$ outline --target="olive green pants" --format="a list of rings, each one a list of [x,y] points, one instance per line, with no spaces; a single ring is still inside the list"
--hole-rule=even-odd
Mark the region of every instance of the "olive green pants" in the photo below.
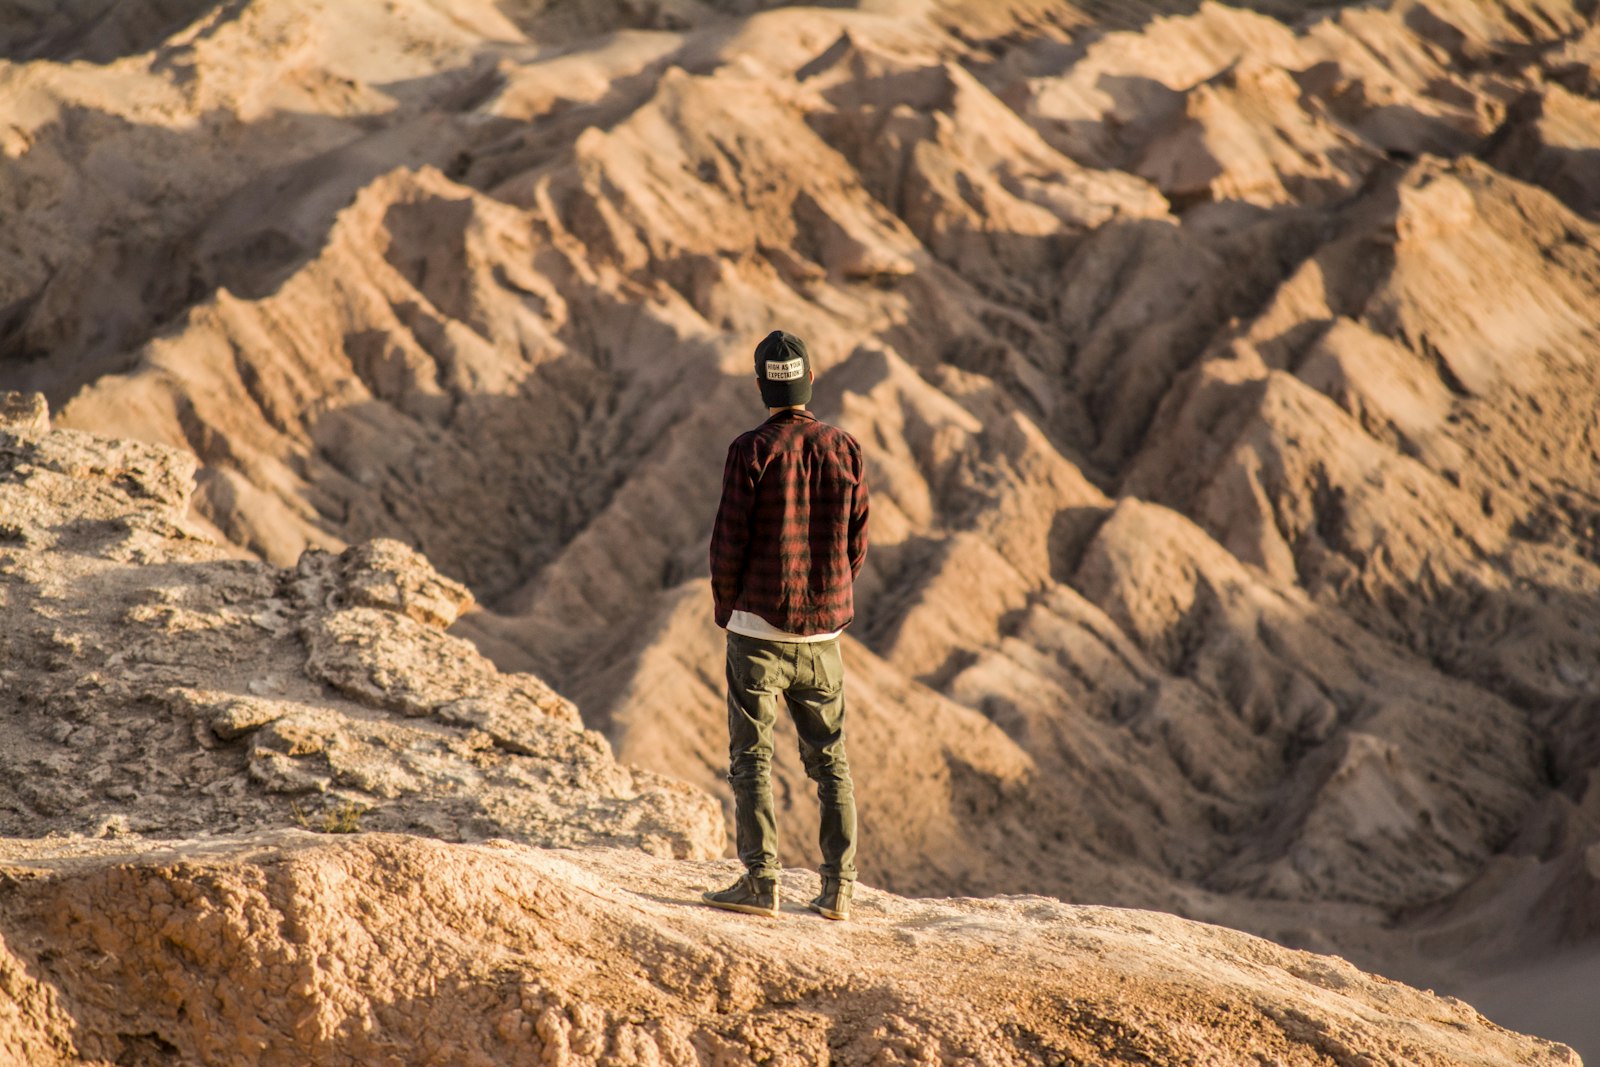
[[[843,670],[839,639],[813,643],[768,641],[727,633],[727,672],[730,745],[730,781],[735,801],[736,844],[740,859],[754,876],[766,878],[778,876],[778,841],[771,784],[772,735],[780,699],[786,706],[799,736],[799,752],[807,774],[816,784],[821,810],[819,840],[822,856],[821,875],[855,881],[856,817],[852,780],[845,752]]]

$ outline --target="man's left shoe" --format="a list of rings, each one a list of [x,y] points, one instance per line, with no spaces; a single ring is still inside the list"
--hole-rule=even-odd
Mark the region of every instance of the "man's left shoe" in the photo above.
[[[825,876],[822,881],[822,890],[817,897],[807,903],[806,907],[830,920],[842,921],[848,919],[854,882]]]
[[[728,888],[718,891],[708,891],[702,894],[702,899],[711,906],[731,911],[775,917],[779,914],[777,882],[772,878],[759,878],[747,872]]]

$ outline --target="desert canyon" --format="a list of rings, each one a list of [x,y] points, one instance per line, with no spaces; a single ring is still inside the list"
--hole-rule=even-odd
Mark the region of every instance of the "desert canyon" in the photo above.
[[[735,0],[0,0],[0,1062],[23,1064],[1574,1064],[1600,1053],[1600,16],[1593,0],[1139,0],[851,0],[814,6]],[[814,798],[785,731],[776,772],[788,904],[777,922],[720,914],[694,902],[730,874],[721,635],[711,618],[706,548],[727,442],[764,415],[749,376],[753,343],[777,326],[805,336],[817,363],[816,412],[860,439],[873,488],[872,545],[845,643],[864,880],[854,921],[828,925],[795,906],[815,889]]]

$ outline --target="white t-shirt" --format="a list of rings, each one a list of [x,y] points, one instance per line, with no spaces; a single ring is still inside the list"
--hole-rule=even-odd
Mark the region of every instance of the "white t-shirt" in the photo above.
[[[730,631],[748,637],[764,640],[782,642],[809,643],[828,641],[837,638],[842,633],[842,629],[823,634],[809,635],[800,635],[775,627],[763,618],[753,613],[739,610],[733,610],[726,628]]]

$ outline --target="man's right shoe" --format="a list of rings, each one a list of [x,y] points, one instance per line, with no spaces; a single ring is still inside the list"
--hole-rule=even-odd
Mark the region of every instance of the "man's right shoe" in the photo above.
[[[777,879],[756,877],[747,872],[728,888],[718,891],[708,891],[702,894],[702,900],[711,906],[726,910],[775,917],[779,915]]]
[[[854,882],[824,876],[822,880],[822,890],[817,897],[807,903],[806,907],[828,919],[839,921],[848,919]]]

